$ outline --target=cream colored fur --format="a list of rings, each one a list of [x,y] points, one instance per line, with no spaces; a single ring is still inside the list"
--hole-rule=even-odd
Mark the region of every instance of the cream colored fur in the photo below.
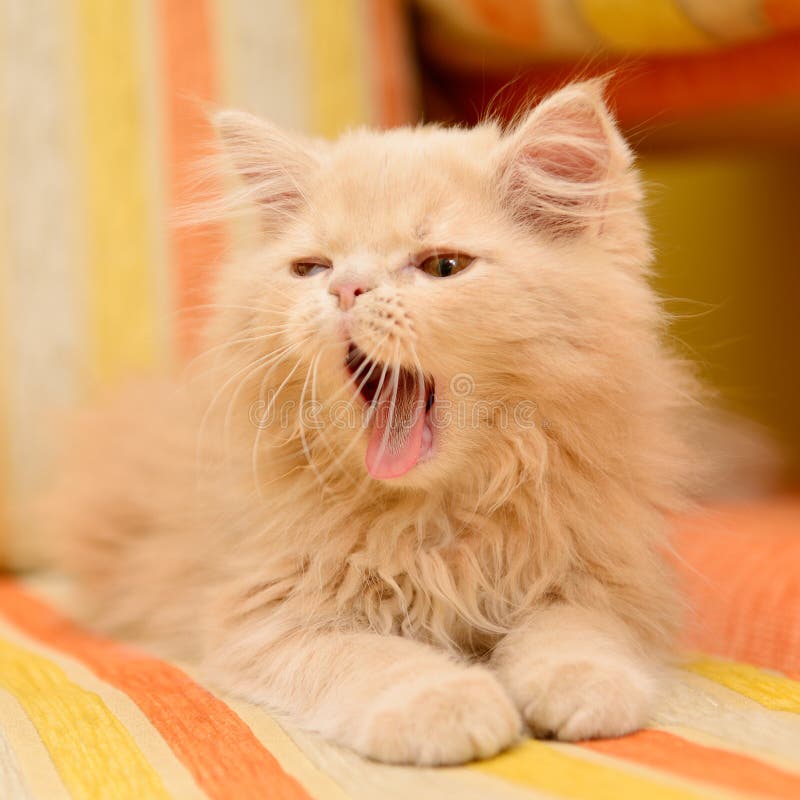
[[[62,484],[49,505],[67,568],[78,577],[86,617],[98,628],[202,659],[210,680],[371,757],[392,762],[448,764],[491,755],[512,744],[524,728],[568,740],[626,733],[646,723],[676,620],[676,603],[663,559],[665,512],[680,507],[696,476],[696,456],[685,433],[698,403],[691,373],[663,347],[664,313],[646,278],[650,254],[638,178],[596,83],[584,83],[553,94],[506,132],[491,122],[470,130],[424,127],[384,132],[354,130],[334,143],[301,141],[243,113],[225,112],[218,120],[222,141],[242,181],[231,207],[255,202],[264,236],[250,254],[228,265],[219,281],[204,354],[180,380],[127,390],[81,428]],[[368,478],[364,465],[366,437],[360,427],[330,425],[327,413],[337,398],[362,408],[343,368],[348,338],[378,361],[422,370],[436,380],[436,405],[457,407],[476,424],[452,422],[437,432],[434,456],[401,478],[382,482]],[[434,279],[412,266],[418,255],[435,251],[468,253],[477,260],[459,275]],[[369,287],[347,314],[338,308],[327,283],[348,278]],[[307,279],[290,274],[291,262],[312,257],[329,258],[334,268]],[[501,409],[534,408],[531,425],[504,421]],[[254,424],[270,402],[285,415],[283,423]],[[314,401],[314,419],[298,414]]]

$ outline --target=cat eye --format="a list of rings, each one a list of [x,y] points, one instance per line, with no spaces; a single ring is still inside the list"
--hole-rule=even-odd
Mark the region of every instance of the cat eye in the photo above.
[[[302,260],[293,262],[291,268],[293,274],[299,277],[311,277],[321,272],[330,268],[330,264],[320,260]]]
[[[433,255],[428,257],[418,265],[419,269],[432,276],[437,277],[448,277],[464,270],[474,261],[473,257],[466,255],[456,253],[452,254]]]

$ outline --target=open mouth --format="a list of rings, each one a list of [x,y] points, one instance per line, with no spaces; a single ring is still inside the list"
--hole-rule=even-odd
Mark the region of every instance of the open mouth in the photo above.
[[[350,343],[345,361],[345,365],[368,408],[369,440],[365,459],[368,472],[373,478],[386,479],[402,476],[430,455],[433,441],[433,428],[431,422],[431,412],[435,399],[435,385],[433,379],[402,367],[395,369],[370,359],[355,345]]]

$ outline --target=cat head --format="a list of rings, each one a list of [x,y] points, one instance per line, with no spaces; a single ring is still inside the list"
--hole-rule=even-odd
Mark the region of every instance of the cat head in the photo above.
[[[513,483],[544,451],[551,421],[616,390],[632,338],[658,316],[643,277],[649,254],[639,188],[630,153],[604,104],[602,82],[574,84],[550,96],[505,130],[493,122],[467,129],[424,126],[387,131],[353,130],[332,143],[292,136],[250,115],[233,111],[220,113],[216,121],[224,149],[240,181],[240,195],[256,206],[261,241],[250,256],[231,264],[220,281],[220,317],[212,328],[215,337],[243,343],[225,353],[240,400],[267,412],[253,447],[294,447],[325,482],[345,476],[386,480],[394,487],[471,486],[501,480]]]

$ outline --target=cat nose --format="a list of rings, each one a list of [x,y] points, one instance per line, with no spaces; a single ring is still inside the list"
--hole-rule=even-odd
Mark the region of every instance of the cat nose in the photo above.
[[[365,292],[370,291],[372,287],[368,286],[365,282],[349,281],[348,282],[332,283],[329,288],[329,292],[338,297],[338,303],[341,310],[348,310],[353,307],[356,298]]]

